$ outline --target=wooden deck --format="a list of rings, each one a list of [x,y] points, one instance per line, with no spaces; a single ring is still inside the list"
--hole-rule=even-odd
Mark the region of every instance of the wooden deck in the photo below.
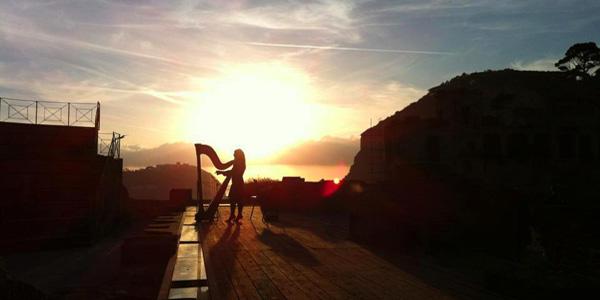
[[[364,299],[452,299],[448,295],[397,267],[357,244],[347,240],[347,223],[344,217],[320,217],[291,214],[281,214],[279,223],[263,224],[260,208],[255,208],[253,219],[249,220],[251,208],[245,208],[243,225],[229,224],[223,222],[229,211],[229,207],[220,207],[220,220],[200,228],[199,237],[205,257],[205,263],[211,299],[347,299],[351,298]]]

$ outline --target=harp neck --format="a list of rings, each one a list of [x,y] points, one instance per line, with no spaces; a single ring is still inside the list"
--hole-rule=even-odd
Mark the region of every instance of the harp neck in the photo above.
[[[225,163],[222,162],[215,151],[211,146],[203,144],[195,144],[196,154],[198,157],[202,154],[203,154],[209,157],[209,158],[213,164],[217,169],[222,170],[226,169],[232,166],[233,164],[233,160],[230,161]]]

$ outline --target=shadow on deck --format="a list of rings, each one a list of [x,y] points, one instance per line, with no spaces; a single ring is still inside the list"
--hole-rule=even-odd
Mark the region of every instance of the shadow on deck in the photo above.
[[[227,224],[223,218],[213,223],[200,228],[200,237],[204,251],[210,292],[212,299],[237,299],[241,298],[260,299],[270,298],[279,299],[293,298],[298,299],[341,299],[356,298],[379,299],[454,299],[458,295],[439,288],[434,284],[403,269],[400,264],[392,263],[359,244],[348,240],[347,219],[344,215],[325,216],[319,215],[281,214],[278,222],[263,224],[260,209],[256,208],[252,220],[249,207],[244,213],[244,224]],[[491,298],[480,293],[461,293],[457,298],[472,298],[467,295],[477,298]],[[220,207],[220,216],[228,216],[228,207]]]

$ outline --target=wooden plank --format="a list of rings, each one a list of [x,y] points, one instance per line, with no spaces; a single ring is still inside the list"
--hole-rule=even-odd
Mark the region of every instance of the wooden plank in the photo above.
[[[292,227],[290,228],[286,228],[286,233],[290,236],[299,241],[306,247],[313,248],[328,248],[335,247],[335,243],[330,242],[322,239],[318,236],[304,229],[297,227]]]
[[[353,249],[341,249],[351,260],[362,259],[366,261],[371,261],[373,270],[379,270],[386,273],[390,280],[398,280],[410,283],[415,286],[429,288],[433,285],[442,294],[442,286],[444,291],[451,290],[453,295],[455,295],[459,298],[478,299],[482,298],[491,299],[497,299],[498,297],[483,288],[471,283],[461,275],[450,272],[438,267],[424,261],[418,262],[418,265],[408,267],[413,270],[416,268],[419,274],[428,274],[429,278],[431,274],[435,274],[435,284],[426,284],[412,273],[408,273],[393,264],[390,268],[391,264],[374,254],[362,248],[355,248]]]
[[[312,261],[304,261],[305,257],[296,261],[302,261],[304,264],[297,263],[295,267],[292,263],[285,262],[288,266],[287,270],[293,272],[295,278],[299,280],[301,285],[306,286],[316,287],[316,289],[312,288],[309,290],[317,291],[312,298],[342,299],[351,297],[348,293],[331,282],[331,281],[317,273],[309,267],[304,266],[315,263]],[[283,251],[289,254],[298,251],[298,247],[304,247],[307,243],[317,246],[322,244],[317,237],[300,233],[297,230],[279,226],[276,224],[268,226],[263,225],[259,227],[263,231],[269,233],[261,237],[264,242],[275,248],[279,251]],[[292,255],[298,257],[302,257],[304,249]],[[270,257],[276,260],[276,255],[271,254]],[[279,259],[280,267],[283,260]],[[287,259],[295,261],[288,256]],[[267,252],[275,253],[273,251],[262,251]]]
[[[264,299],[286,299],[283,295],[264,272],[262,270],[260,266],[253,260],[249,254],[244,251],[237,252],[236,258],[246,272],[253,283],[256,289],[260,296]]]
[[[214,299],[238,299],[236,292],[232,285],[227,272],[215,247],[219,239],[220,234],[218,228],[212,224],[203,224],[200,228],[199,237],[202,246],[208,284],[211,298]]]
[[[229,225],[222,222],[212,224],[208,230],[206,239],[204,239],[205,248],[211,254],[206,256],[206,261],[207,272],[217,273],[218,277],[213,277],[209,276],[209,283],[211,287],[217,286],[219,290],[219,295],[213,297],[213,299],[231,298],[235,295],[236,298],[243,299],[260,299],[260,296],[249,277],[236,259],[232,249],[234,244],[230,240],[235,233],[235,227]],[[227,280],[227,284],[222,283]],[[203,230],[202,234],[205,234]]]
[[[240,299],[261,299],[261,298],[256,288],[248,275],[242,266],[236,258],[232,255],[230,258],[232,264],[228,271],[229,271],[230,277]]]
[[[352,298],[350,293],[349,293],[332,282],[331,278],[326,277],[314,270],[314,268],[310,266],[315,264],[311,261],[307,261],[303,256],[286,256],[286,261],[307,278],[311,280],[313,283],[326,292],[328,296],[333,299],[345,299]]]
[[[305,293],[307,294],[310,299],[330,299],[335,297],[327,294],[324,290],[313,282],[306,276],[302,272],[298,270],[289,262],[273,251],[262,251],[261,253],[272,262],[275,267],[276,267],[292,282]]]
[[[313,266],[313,269],[320,274],[332,281],[336,285],[343,289],[350,294],[352,298],[369,299],[380,299],[381,297],[377,293],[372,290],[373,286],[365,285],[364,281],[355,274],[349,272],[346,266],[337,264],[334,260],[331,259],[327,253],[323,253],[321,249],[316,249],[312,252],[322,264]]]
[[[319,298],[326,299],[337,298],[335,299],[348,298],[348,295],[338,290],[334,285],[330,283],[324,278],[317,278],[314,273],[310,273],[310,277],[317,279],[316,281],[325,286],[331,291],[331,295],[327,294],[317,285],[309,279],[305,274],[297,269],[285,260],[295,260],[289,256],[283,259],[274,254],[275,252],[288,254],[293,253],[295,257],[300,257],[305,256],[305,251],[307,251],[302,244],[287,234],[287,230],[284,230],[276,226],[271,226],[268,230],[265,226],[264,232],[270,232],[268,236],[263,238],[264,241],[268,241],[269,245],[272,246],[273,250],[260,251],[268,261],[261,260],[259,263],[268,265],[265,270],[268,274],[274,272],[269,264],[275,265],[274,260],[278,266],[282,267],[286,272],[278,271],[289,278],[288,272],[293,272],[291,276],[300,282],[292,282],[297,288],[299,287],[304,293],[308,293],[313,298],[317,299]],[[282,279],[270,278],[280,287],[286,287],[281,284],[277,284],[277,280],[286,281]],[[297,261],[302,261],[308,265],[314,262],[304,261],[305,257]],[[287,291],[283,295],[288,296]]]
[[[372,255],[365,255],[363,252],[358,255],[349,255],[350,252],[340,249],[327,250],[331,252],[334,259],[338,259],[338,263],[350,266],[349,271],[359,275],[365,282],[377,288],[375,291],[380,291],[383,298],[393,297],[397,295],[403,295],[409,298],[416,299],[421,299],[425,298],[430,299],[450,299],[441,293],[438,289],[424,283],[419,279],[402,271],[389,263],[382,264],[378,263],[375,264]]]
[[[286,298],[299,299],[340,299],[357,298],[361,299],[396,298],[408,298],[448,299],[442,292],[347,239],[347,230],[337,224],[343,217],[331,220],[321,217],[311,217],[296,215],[284,216],[282,223],[264,224],[261,220],[260,210],[255,210],[254,222],[249,220],[249,209],[244,212],[245,222],[241,225],[224,223],[222,219],[208,227],[203,227],[201,235],[203,244],[210,254],[206,259],[207,272],[214,275],[208,276],[212,299],[236,299],[257,299],[261,298],[280,299]],[[226,217],[229,213],[229,207],[220,207],[219,212]]]
[[[337,265],[342,273],[353,274],[350,276],[360,284],[356,287],[368,289],[379,297],[384,299],[393,298],[398,295],[403,295],[412,298],[405,286],[406,284],[402,282],[396,282],[399,284],[390,284],[389,277],[384,276],[385,274],[377,270],[372,271],[365,269],[365,263],[360,260],[347,260],[336,254],[337,249],[322,249],[322,253],[327,256],[331,264]]]
[[[251,256],[282,294],[288,299],[314,299],[310,297],[284,275],[281,270],[274,265],[274,263],[262,254],[262,251],[247,251],[246,254]]]
[[[211,296],[214,299],[238,299],[236,292],[230,280],[229,275],[219,255],[214,252],[209,251],[210,255],[206,255],[207,258],[206,263],[208,278],[208,283]]]

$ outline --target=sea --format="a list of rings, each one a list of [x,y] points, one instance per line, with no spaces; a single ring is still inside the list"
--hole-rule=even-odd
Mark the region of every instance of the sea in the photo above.
[[[244,176],[245,180],[259,179],[266,178],[278,180],[285,176],[295,176],[302,177],[307,181],[318,181],[322,179],[329,180],[344,178],[348,173],[350,166],[348,165],[294,165],[272,164],[248,164]],[[216,170],[213,166],[202,168],[214,174]],[[219,178],[220,182],[223,178]]]

